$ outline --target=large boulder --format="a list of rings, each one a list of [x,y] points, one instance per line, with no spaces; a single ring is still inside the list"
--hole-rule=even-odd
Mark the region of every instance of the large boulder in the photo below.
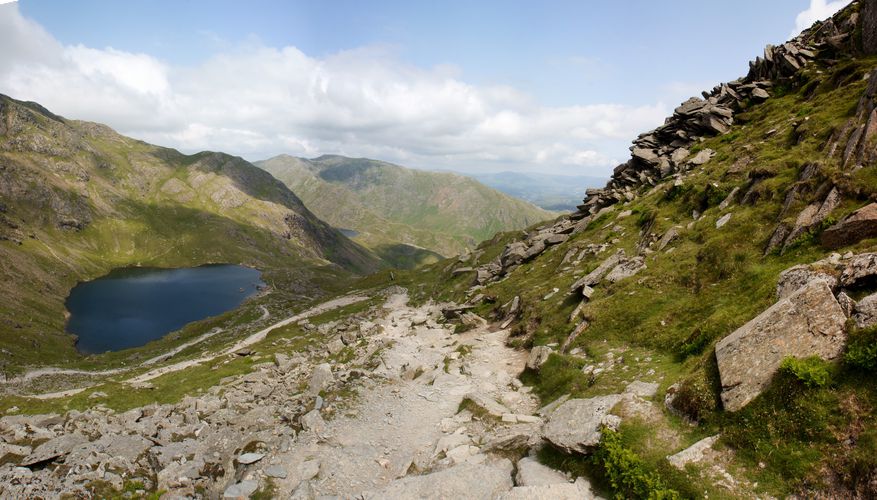
[[[739,410],[760,394],[768,385],[785,357],[791,356],[804,358],[815,355],[828,360],[834,359],[843,352],[846,336],[844,328],[846,317],[828,285],[821,279],[809,283],[764,311],[760,315],[717,343],[716,354],[723,392],[721,396],[724,408],[729,411]]]
[[[834,249],[853,244],[865,239],[877,237],[877,203],[872,203],[854,212],[841,221],[825,230],[821,235],[821,242],[823,246],[830,249]]]
[[[571,399],[563,403],[553,411],[543,429],[543,436],[555,446],[567,452],[587,453],[598,444],[601,438],[601,427],[605,425],[611,428],[616,428],[620,422],[619,418],[609,413],[612,408],[623,399],[621,395],[608,395],[585,399]]]

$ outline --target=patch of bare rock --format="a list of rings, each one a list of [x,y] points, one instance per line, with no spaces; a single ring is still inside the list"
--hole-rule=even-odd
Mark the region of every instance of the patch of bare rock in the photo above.
[[[860,328],[877,325],[877,292],[872,290],[877,282],[877,254],[869,253],[855,255],[850,253],[843,256],[836,254],[808,265],[795,266],[782,272],[777,283],[777,302],[758,316],[717,343],[716,354],[722,386],[721,398],[725,409],[731,411],[739,410],[764,391],[786,357],[804,358],[814,356],[827,360],[837,359],[842,353],[846,343],[849,318]],[[857,302],[851,297],[863,295]]]

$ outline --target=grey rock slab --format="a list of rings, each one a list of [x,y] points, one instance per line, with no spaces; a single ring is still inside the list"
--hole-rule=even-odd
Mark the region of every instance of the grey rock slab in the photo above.
[[[588,453],[590,449],[599,443],[601,435],[600,430],[603,425],[614,428],[620,423],[618,418],[609,413],[612,408],[623,399],[621,395],[608,395],[585,399],[571,399],[560,405],[549,417],[543,428],[543,436],[555,446],[568,452]]]
[[[844,263],[844,268],[838,280],[838,284],[843,287],[851,287],[868,278],[877,275],[877,253],[864,253],[853,256]]]
[[[516,486],[535,486],[551,484],[565,483],[569,482],[566,475],[547,466],[540,463],[534,459],[529,457],[525,457],[517,462],[517,472],[515,478]]]
[[[534,346],[531,350],[526,363],[527,368],[534,370],[538,370],[548,359],[553,351],[552,348],[545,346]]]
[[[319,435],[323,433],[326,428],[326,424],[318,410],[312,410],[300,418],[300,422],[304,430],[311,431]]]
[[[820,235],[820,239],[823,246],[831,249],[838,248],[855,243],[864,239],[877,236],[877,203],[873,203],[861,208],[850,215],[841,221],[827,229]]]
[[[310,379],[308,387],[308,393],[312,395],[318,394],[319,392],[324,390],[335,381],[331,370],[331,366],[326,362],[315,367]]]
[[[288,474],[286,470],[283,466],[279,465],[274,465],[265,469],[265,475],[272,478],[281,479],[285,479]]]
[[[597,284],[625,257],[625,253],[623,249],[619,249],[616,253],[606,259],[600,265],[587,275],[574,283],[570,289],[573,293],[579,290],[586,286],[593,286]]]
[[[247,499],[259,488],[259,482],[252,480],[245,480],[228,487],[224,492],[223,498],[237,499],[242,498]]]
[[[866,328],[877,325],[877,294],[873,294],[863,298],[853,306],[853,313],[851,317],[855,321],[857,328]]]
[[[652,397],[656,395],[659,387],[659,383],[650,383],[639,381],[635,381],[626,386],[625,393],[634,395],[645,398]]]
[[[503,414],[510,413],[510,410],[503,405],[499,403],[489,396],[476,392],[468,393],[464,398],[472,401],[477,406],[483,409],[493,416],[501,418]]]
[[[729,222],[732,217],[732,213],[727,213],[721,217],[716,221],[715,226],[718,229],[722,228],[725,225]]]
[[[501,500],[588,500],[597,498],[591,489],[589,482],[580,477],[575,483],[552,484],[529,486],[517,486],[497,497]]]
[[[39,445],[26,457],[21,461],[19,465],[24,466],[29,466],[55,459],[68,454],[75,448],[80,445],[88,442],[87,438],[80,434],[64,434]]]
[[[605,276],[605,280],[610,283],[615,283],[624,279],[634,276],[642,270],[646,268],[645,258],[641,256],[637,256],[630,259],[626,259],[622,261],[617,265]]]
[[[266,456],[262,453],[245,453],[237,457],[237,461],[241,464],[247,465],[255,463],[261,460]]]
[[[690,159],[688,163],[692,165],[699,166],[704,164],[711,160],[714,155],[715,155],[715,151],[711,149],[704,149],[697,153],[694,157]]]
[[[510,490],[513,486],[511,475],[513,467],[509,460],[501,460],[494,464],[460,464],[441,471],[419,476],[408,476],[394,481],[379,490],[362,492],[361,497],[365,500],[404,499],[446,499],[469,498],[489,499],[494,498]]]
[[[762,392],[768,385],[785,357],[790,356],[803,358],[814,355],[830,361],[842,353],[846,338],[845,327],[846,317],[828,285],[823,281],[817,281],[808,284],[789,296],[779,301],[746,324],[717,343],[715,351],[723,390],[721,396],[725,409],[729,411],[739,410]]]
[[[715,435],[703,439],[695,443],[688,448],[666,458],[669,463],[678,469],[682,470],[688,463],[698,463],[703,461],[705,452],[711,448],[719,438],[719,435]]]
[[[827,272],[815,269],[810,265],[797,265],[781,272],[777,282],[776,295],[778,299],[786,298],[808,283],[815,281],[824,281],[830,288],[834,289],[837,285],[837,277]]]

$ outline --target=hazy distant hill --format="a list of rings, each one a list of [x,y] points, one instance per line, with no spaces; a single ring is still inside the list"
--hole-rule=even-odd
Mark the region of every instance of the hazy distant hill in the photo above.
[[[497,232],[523,228],[540,221],[553,218],[556,214],[488,187],[471,178],[452,173],[440,173],[411,169],[380,161],[329,155],[310,160],[283,155],[256,163],[289,186],[315,214],[339,228],[356,232],[352,237],[375,251],[384,258],[395,260],[394,253],[412,254],[412,246],[447,256],[464,252]]]
[[[575,176],[511,172],[488,173],[470,175],[486,185],[503,192],[530,202],[545,209],[560,211],[573,211],[577,205],[581,204],[587,188],[604,186],[608,178],[592,176]]]

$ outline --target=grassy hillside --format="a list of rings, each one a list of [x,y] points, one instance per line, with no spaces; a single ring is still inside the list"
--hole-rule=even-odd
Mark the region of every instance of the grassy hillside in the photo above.
[[[72,338],[64,332],[64,298],[76,282],[94,278],[116,267],[136,265],[151,266],[184,266],[219,262],[240,263],[282,276],[285,283],[299,292],[319,293],[318,283],[376,269],[379,260],[313,215],[285,185],[240,158],[209,152],[188,156],[118,135],[103,125],[63,119],[33,103],[23,103],[0,95],[0,263],[0,295],[0,347],[7,355],[3,362],[7,368],[47,360],[76,358]]]
[[[427,298],[463,301],[481,295],[474,310],[483,316],[502,320],[513,297],[520,297],[522,310],[516,318],[514,343],[522,347],[551,346],[555,351],[539,371],[528,372],[527,379],[545,404],[566,393],[578,398],[617,393],[634,379],[660,383],[655,401],[660,416],[626,418],[611,446],[623,449],[623,463],[605,462],[617,448],[592,458],[547,451],[542,460],[603,479],[605,488],[636,497],[617,474],[628,474],[624,480],[668,487],[683,497],[731,498],[743,494],[872,498],[877,492],[877,384],[874,377],[874,332],[852,330],[848,356],[835,363],[817,363],[779,373],[770,389],[738,413],[722,411],[714,344],[775,303],[778,273],[794,265],[813,262],[832,253],[818,243],[823,229],[877,198],[874,160],[850,167],[832,145],[845,135],[877,67],[877,58],[824,46],[820,58],[789,78],[776,82],[767,101],[743,104],[728,132],[702,140],[690,153],[714,150],[712,159],[682,175],[669,176],[638,188],[632,200],[613,204],[593,215],[585,229],[512,271],[504,280],[473,288],[473,274],[452,274],[456,267],[487,265],[503,252],[508,243],[521,239],[519,232],[502,234],[481,245],[482,252],[475,262],[444,261],[396,279]],[[578,315],[574,315],[582,296],[568,293],[569,286],[618,250],[643,257],[647,267],[634,276],[614,283],[601,283]],[[727,488],[705,468],[673,469],[665,458],[704,437],[720,433],[717,453],[723,467],[744,482]],[[833,186],[842,198],[822,223],[812,226],[784,246],[765,252],[778,225],[793,225],[802,209],[823,199]],[[877,252],[877,240],[871,238],[835,250],[839,252]],[[664,407],[663,398],[672,385],[678,396],[674,406],[681,416]],[[559,353],[560,348],[583,319],[586,327]],[[660,249],[659,241],[673,229],[678,235]],[[385,275],[369,276],[362,285],[380,282]],[[718,228],[717,222],[730,213],[730,219]],[[837,16],[848,18],[855,5]]]
[[[383,257],[399,262],[395,256],[401,253],[419,253],[417,260],[435,257],[430,253],[406,251],[406,246],[422,249],[445,256],[463,253],[497,232],[526,227],[536,222],[553,218],[555,214],[489,188],[470,178],[455,174],[420,171],[374,160],[348,158],[340,156],[324,156],[311,160],[282,155],[256,164],[287,184],[315,214],[337,227],[357,231],[354,239],[370,248]]]

